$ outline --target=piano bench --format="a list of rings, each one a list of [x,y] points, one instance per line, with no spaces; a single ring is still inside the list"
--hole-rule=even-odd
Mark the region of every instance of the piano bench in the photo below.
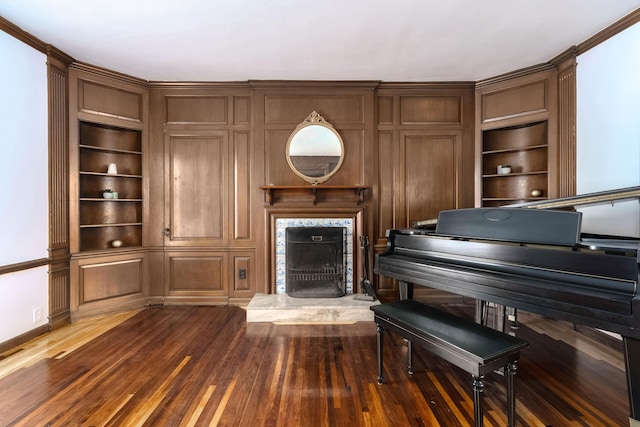
[[[473,391],[475,426],[483,426],[483,401],[482,396],[484,375],[502,367],[506,367],[507,386],[508,426],[515,426],[515,374],[520,351],[529,345],[527,341],[498,331],[440,310],[432,306],[411,300],[400,301],[371,306],[377,328],[378,385],[384,382],[382,373],[383,339],[383,331],[388,330],[396,333],[408,341],[408,372],[413,375],[412,356],[412,343],[416,343],[449,362],[470,373],[473,379]]]

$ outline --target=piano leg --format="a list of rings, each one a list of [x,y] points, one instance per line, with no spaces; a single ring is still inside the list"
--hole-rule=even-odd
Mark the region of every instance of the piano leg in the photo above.
[[[412,359],[412,342],[411,340],[407,340],[407,367],[408,365],[407,371],[409,375],[413,375],[415,371],[413,366]]]
[[[474,406],[474,411],[475,427],[483,427],[483,401],[484,379],[483,375],[478,376],[472,375],[473,380]]]
[[[415,284],[402,281],[399,281],[399,288],[400,300],[408,300],[406,299],[413,300],[413,295],[414,285]]]
[[[625,361],[629,397],[630,413],[630,426],[635,427],[640,426],[640,344],[640,340],[627,337],[623,337]]]
[[[377,383],[380,385],[382,385],[384,381],[383,376],[383,328],[378,324],[376,329],[377,333],[377,372],[378,370]]]

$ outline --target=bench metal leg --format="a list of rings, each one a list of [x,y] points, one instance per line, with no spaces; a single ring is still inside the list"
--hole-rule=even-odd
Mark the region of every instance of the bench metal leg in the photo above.
[[[483,380],[484,376],[475,376],[474,374],[473,379],[474,409],[475,427],[483,427],[483,392],[484,384]]]
[[[407,367],[408,365],[407,371],[409,375],[413,375],[414,373],[414,368],[412,362],[412,342],[411,340],[407,340]]]
[[[377,336],[377,369],[378,371],[377,382],[380,386],[384,381],[382,373],[383,365],[383,329],[378,323],[376,328]]]
[[[517,369],[517,360],[507,365],[507,388],[508,422],[508,427],[515,427],[516,423],[516,413],[515,376]]]

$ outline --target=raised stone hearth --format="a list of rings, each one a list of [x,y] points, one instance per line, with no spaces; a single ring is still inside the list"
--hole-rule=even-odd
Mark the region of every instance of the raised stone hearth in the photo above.
[[[247,307],[247,322],[269,322],[285,324],[326,323],[353,323],[359,321],[373,321],[373,313],[370,309],[371,305],[381,303],[377,301],[366,301],[356,300],[352,294],[337,298],[294,298],[284,294],[256,294]]]

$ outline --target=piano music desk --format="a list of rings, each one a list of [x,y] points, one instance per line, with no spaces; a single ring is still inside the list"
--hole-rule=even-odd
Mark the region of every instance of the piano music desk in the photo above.
[[[482,396],[484,375],[502,367],[506,367],[507,386],[508,426],[515,426],[515,374],[520,351],[529,345],[527,341],[495,330],[474,322],[442,311],[432,306],[411,300],[403,300],[395,302],[382,304],[371,307],[377,327],[378,384],[383,384],[382,365],[383,330],[388,329],[408,340],[408,372],[413,375],[412,356],[412,342],[417,343],[428,350],[471,374],[473,378],[473,390],[475,426],[483,426],[483,403]]]

